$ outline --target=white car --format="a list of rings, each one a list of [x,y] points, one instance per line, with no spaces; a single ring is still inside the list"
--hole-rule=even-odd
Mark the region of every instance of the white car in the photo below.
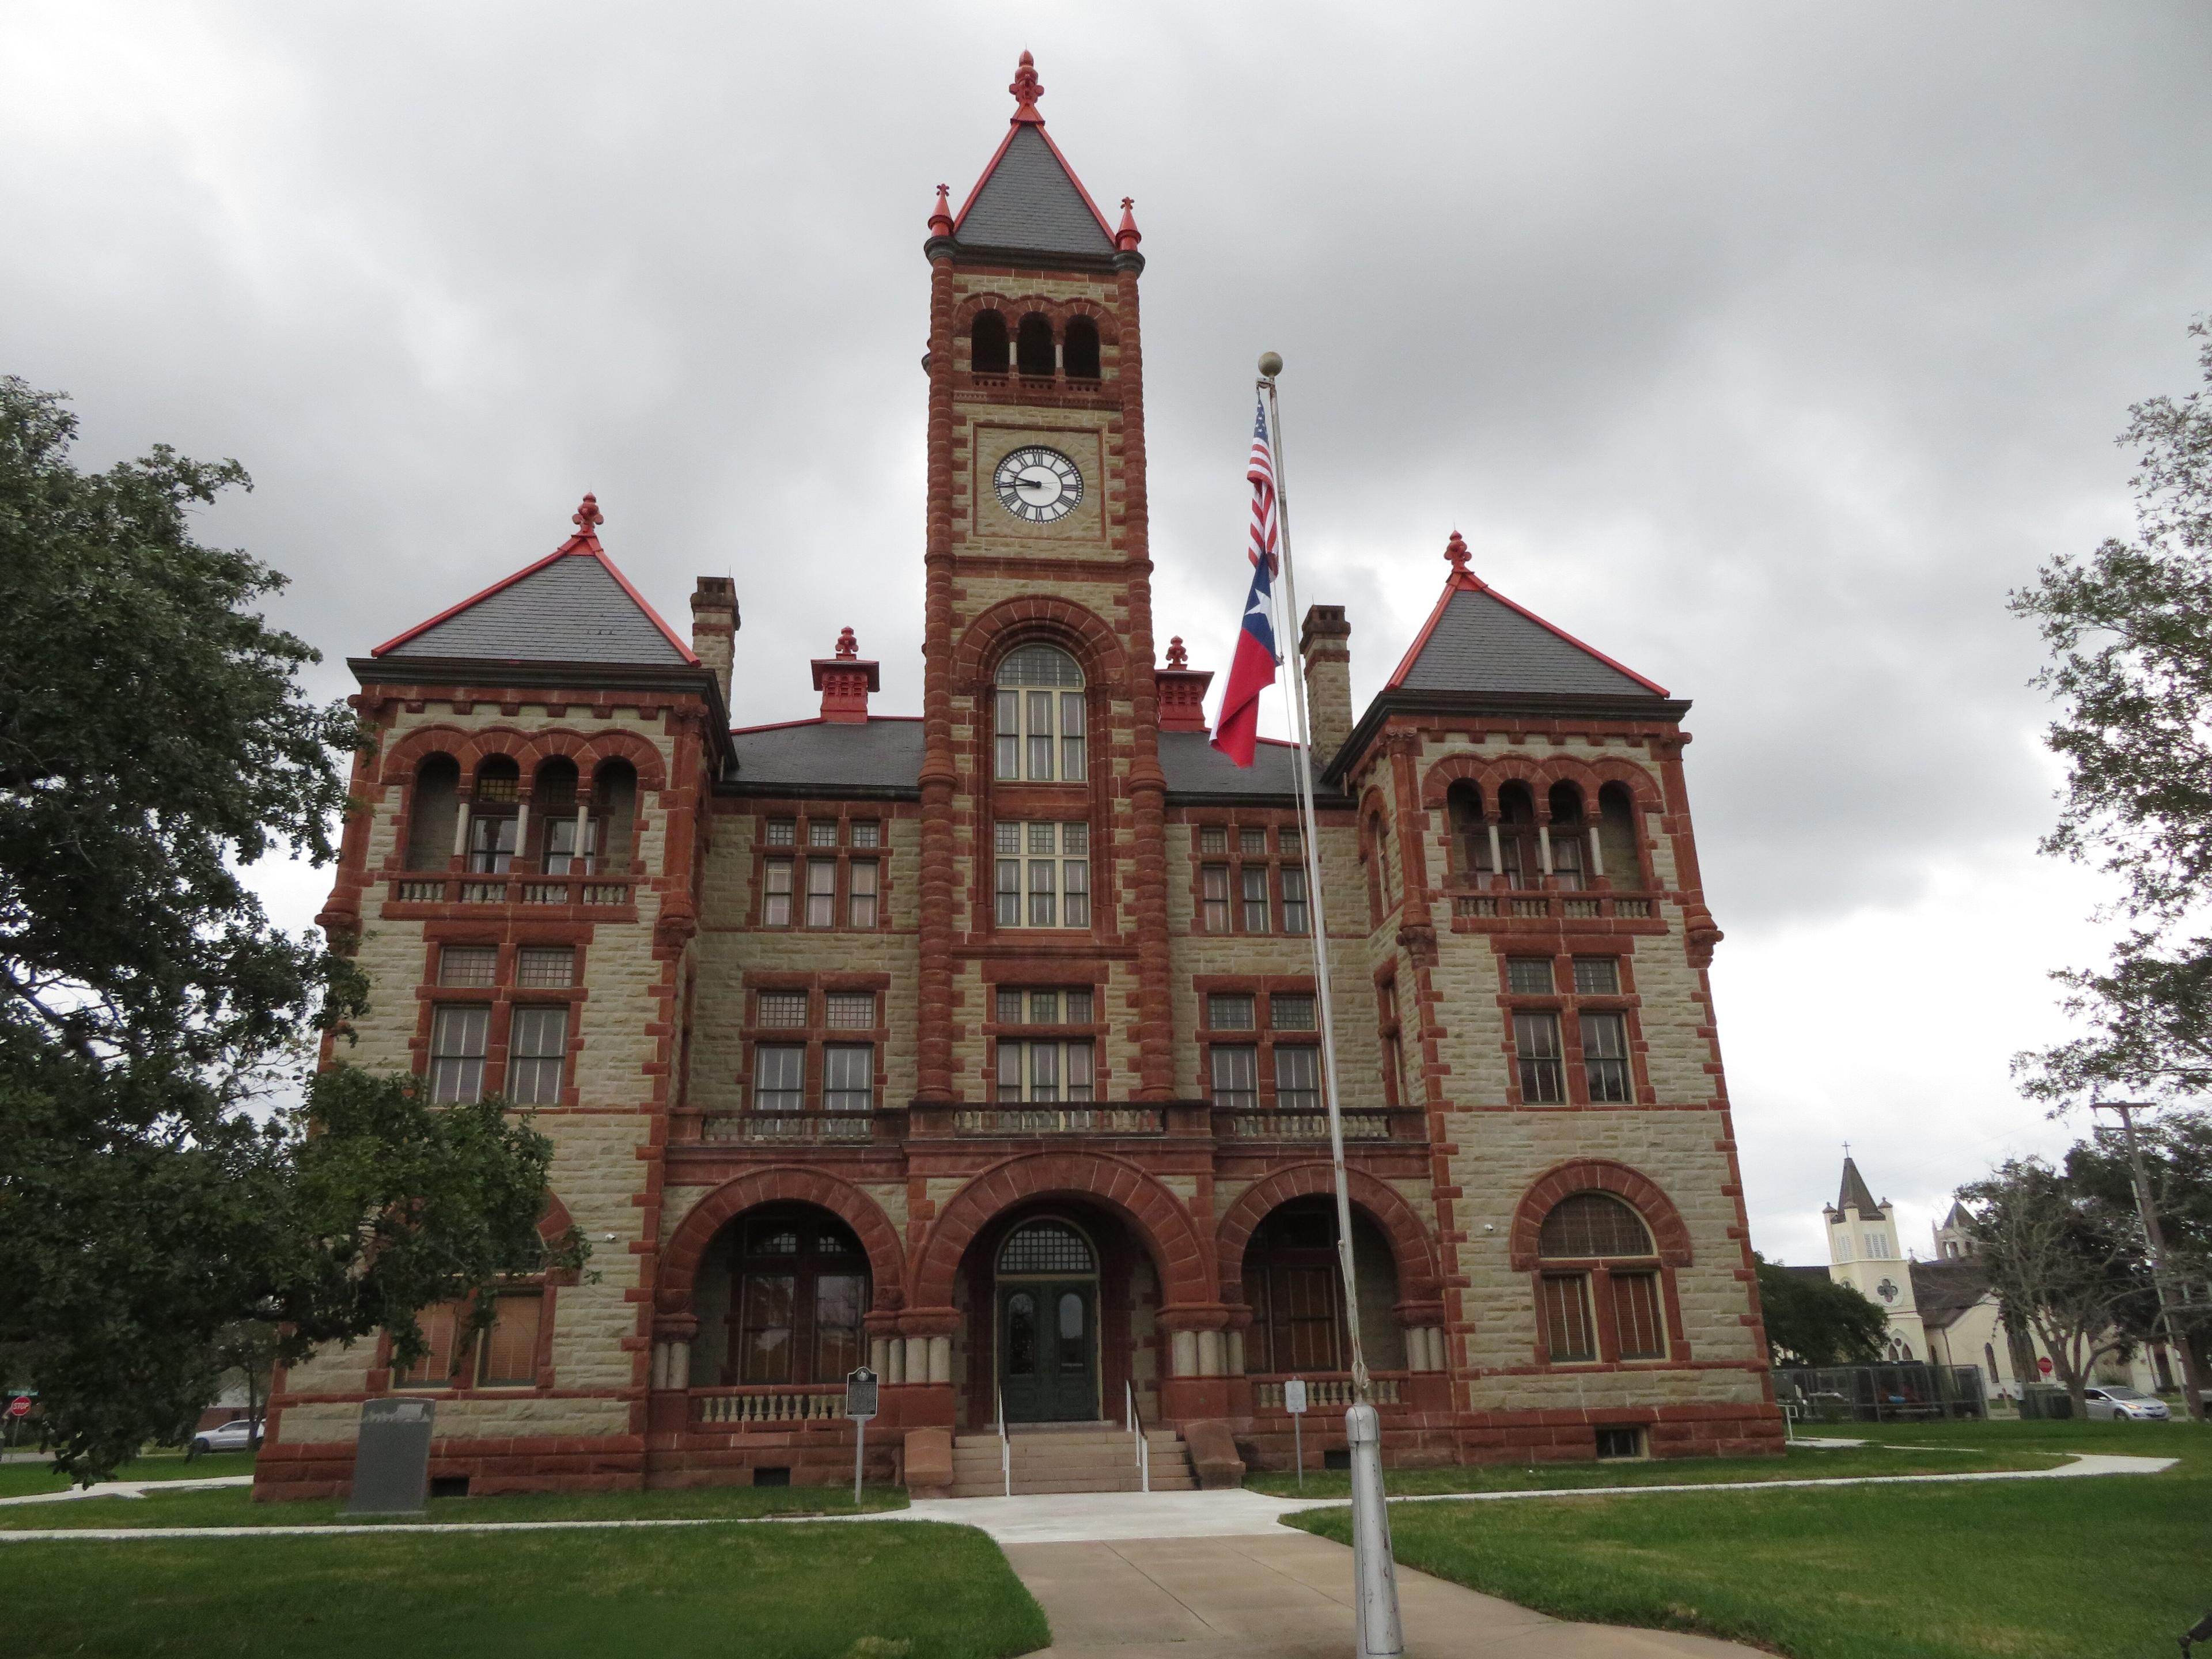
[[[258,1449],[261,1440],[260,1425],[247,1419],[239,1419],[215,1427],[199,1431],[189,1443],[190,1453],[196,1455],[210,1453]]]
[[[2101,1385],[2087,1389],[2085,1395],[2087,1418],[2092,1420],[2168,1420],[2172,1413],[2165,1402],[2130,1387],[2120,1385]]]

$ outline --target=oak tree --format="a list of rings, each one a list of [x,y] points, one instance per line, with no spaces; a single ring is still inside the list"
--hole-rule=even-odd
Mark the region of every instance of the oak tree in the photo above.
[[[42,1426],[66,1472],[87,1480],[109,1473],[148,1439],[180,1437],[205,1401],[208,1347],[234,1321],[279,1322],[284,1354],[389,1328],[403,1364],[423,1350],[416,1309],[471,1297],[503,1273],[580,1259],[580,1242],[540,1238],[550,1144],[493,1103],[434,1109],[407,1080],[338,1068],[301,1083],[319,1033],[337,1030],[363,1006],[363,981],[342,951],[273,927],[238,870],[280,852],[327,863],[347,795],[341,759],[361,738],[345,707],[307,700],[296,675],[318,655],[255,610],[284,579],[245,553],[200,545],[189,514],[248,478],[236,463],[198,464],[165,447],[94,473],[70,463],[75,422],[58,397],[0,378],[0,1345],[39,1391]]]

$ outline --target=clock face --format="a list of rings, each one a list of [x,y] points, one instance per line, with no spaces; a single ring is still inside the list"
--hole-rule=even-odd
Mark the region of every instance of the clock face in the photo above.
[[[993,488],[1006,511],[1030,523],[1050,523],[1066,516],[1081,501],[1085,485],[1080,473],[1070,458],[1054,449],[1032,446],[1011,451],[999,464],[993,475]]]

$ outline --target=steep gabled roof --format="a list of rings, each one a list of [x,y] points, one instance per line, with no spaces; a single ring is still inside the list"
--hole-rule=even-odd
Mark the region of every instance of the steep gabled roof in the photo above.
[[[1837,1204],[1838,1210],[1856,1207],[1862,1218],[1877,1214],[1881,1207],[1875,1203],[1853,1158],[1847,1155],[1844,1164],[1839,1196]]]
[[[1116,251],[1116,236],[1044,128],[1044,118],[1035,106],[1042,89],[1036,78],[1030,53],[1024,52],[1012,90],[1018,100],[1008,132],[968,197],[952,226],[951,237],[962,247],[1107,258]]]
[[[1385,688],[1386,691],[1668,697],[1666,689],[1608,657],[1499,593],[1468,568],[1467,546],[1455,531],[1446,550],[1454,569],[1430,617]]]
[[[554,552],[374,649],[370,655],[494,661],[675,666],[697,665],[697,658],[608,558],[594,532],[604,518],[588,493],[572,520],[578,531]]]
[[[1990,1293],[1992,1284],[1985,1265],[1968,1258],[1936,1262],[1908,1262],[1916,1306],[1926,1326],[1948,1327]]]

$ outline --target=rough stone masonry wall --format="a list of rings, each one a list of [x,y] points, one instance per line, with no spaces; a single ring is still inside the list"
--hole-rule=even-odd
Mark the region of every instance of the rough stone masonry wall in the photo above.
[[[889,803],[811,800],[776,805],[772,815],[788,817],[800,812],[875,819],[882,824],[879,915],[884,925],[874,932],[758,927],[756,842],[764,810],[755,801],[721,801],[715,811],[714,842],[705,865],[692,1021],[688,1103],[692,1110],[712,1114],[737,1113],[748,1105],[740,1079],[748,1071],[740,1030],[750,1023],[744,986],[747,974],[869,975],[888,976],[881,1012],[889,1036],[878,1065],[884,1075],[878,1103],[901,1106],[912,1100],[916,1085],[914,1036],[917,1017],[920,823],[910,810]],[[778,848],[804,862],[808,848]],[[680,1216],[664,1216],[664,1232],[672,1231]]]
[[[1454,933],[1443,873],[1455,867],[1445,813],[1426,809],[1420,829],[1437,937],[1437,962],[1427,975],[1438,1025],[1443,1139],[1448,1145],[1453,1267],[1462,1284],[1449,1314],[1456,1407],[1481,1413],[1585,1412],[1651,1407],[1757,1409],[1763,1402],[1763,1344],[1745,1319],[1748,1303],[1724,1096],[1702,975],[1690,960],[1674,843],[1656,811],[1640,815],[1667,928],[1663,935],[1569,932],[1568,946],[1621,952],[1634,985],[1643,1065],[1656,1098],[1652,1105],[1508,1105],[1510,1052],[1498,958],[1504,941],[1487,933]],[[1583,1158],[1612,1160],[1638,1171],[1666,1192],[1690,1232],[1692,1261],[1674,1275],[1692,1364],[1597,1370],[1583,1367],[1547,1373],[1539,1360],[1537,1318],[1530,1274],[1509,1264],[1511,1223],[1524,1194],[1545,1170]],[[1452,755],[1632,763],[1660,792],[1659,763],[1638,744],[1569,735],[1519,741],[1426,732],[1416,760],[1420,777]],[[1400,982],[1411,1030],[1410,964],[1401,962]],[[1549,954],[1561,936],[1526,935],[1528,947]],[[1384,770],[1378,778],[1395,819],[1396,805]]]
[[[551,1349],[553,1391],[481,1391],[438,1401],[440,1440],[620,1436],[630,1431],[629,1407],[616,1395],[632,1387],[636,1310],[629,1294],[643,1282],[632,1245],[640,1243],[649,1164],[636,1157],[649,1132],[658,997],[664,966],[652,956],[658,900],[647,879],[665,868],[666,814],[653,792],[640,787],[636,921],[593,923],[581,956],[587,995],[578,1007],[573,1072],[577,1105],[532,1109],[531,1124],[556,1145],[550,1185],[593,1247],[584,1282],[553,1290]],[[359,964],[370,977],[373,1006],[357,1024],[358,1042],[337,1048],[339,1060],[372,1069],[414,1071],[422,1018],[422,987],[430,973],[428,923],[382,917],[393,866],[404,862],[409,790],[391,787],[375,807],[367,845],[373,884],[364,895]],[[380,1343],[374,1338],[320,1351],[287,1374],[285,1392],[314,1397],[283,1410],[279,1438],[284,1445],[352,1442]],[[434,702],[418,714],[401,713],[385,738],[386,752],[418,730],[439,727],[463,735],[623,729],[653,746],[670,767],[675,746],[661,720],[618,708],[610,721],[550,718],[539,705],[511,715],[481,702],[465,714]]]

